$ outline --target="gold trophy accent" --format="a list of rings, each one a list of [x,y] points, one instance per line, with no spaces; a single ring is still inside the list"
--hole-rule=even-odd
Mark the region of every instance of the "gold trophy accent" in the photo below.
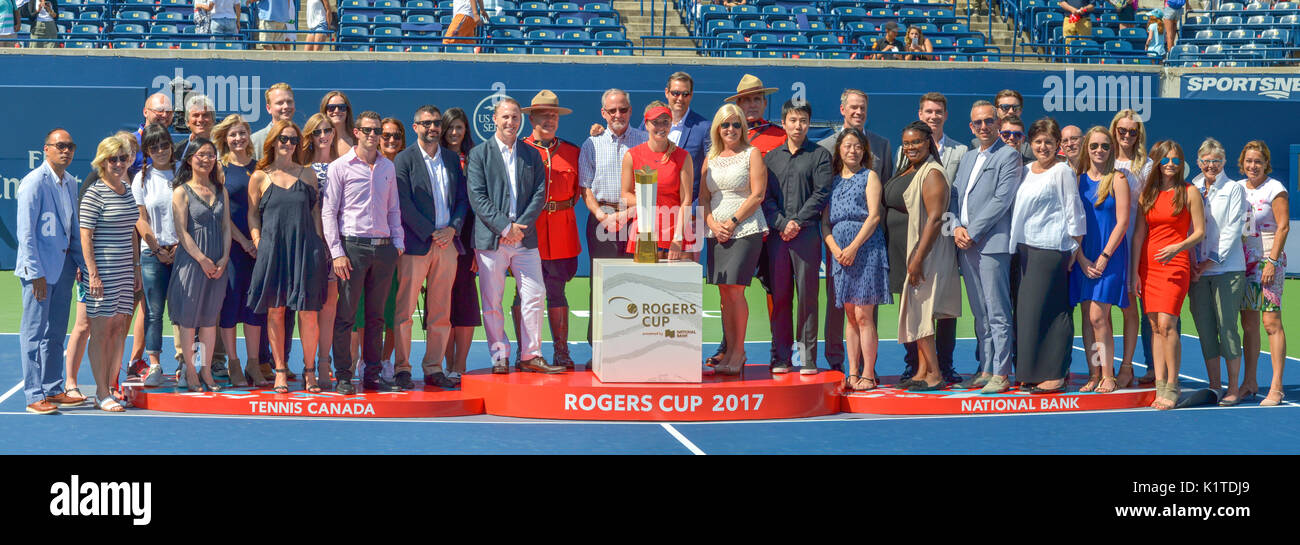
[[[634,170],[637,222],[638,233],[634,256],[634,261],[638,263],[658,263],[656,224],[657,170],[647,167]]]

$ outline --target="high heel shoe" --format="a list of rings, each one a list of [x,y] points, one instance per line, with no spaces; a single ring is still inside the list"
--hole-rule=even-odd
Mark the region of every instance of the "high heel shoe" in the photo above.
[[[205,367],[206,375],[204,373],[200,373],[199,377],[201,384],[201,386],[214,393],[222,391],[223,387],[216,383],[215,379],[211,375],[210,367]]]
[[[245,373],[241,371],[241,366],[239,360],[233,359],[227,363],[227,378],[229,379],[231,387],[245,387],[250,385],[248,380],[246,378]]]
[[[287,384],[288,376],[289,373],[287,368],[282,369],[278,368],[273,368],[273,372],[279,375],[285,375],[286,380],[286,384],[282,385],[278,385],[278,384],[273,387],[273,392],[280,394],[287,394],[290,390]]]
[[[1285,399],[1285,390],[1273,390],[1271,389],[1269,393],[1263,401],[1261,401],[1260,406],[1279,406]],[[1274,393],[1278,394],[1275,399]]]
[[[185,378],[185,381],[183,385],[189,392],[202,392],[203,386],[198,371],[192,367],[188,366],[186,368],[178,372],[178,377],[183,373]],[[179,380],[178,380],[178,385],[182,385]],[[192,377],[189,375],[193,373]]]
[[[304,390],[310,393],[321,393],[322,391],[317,382],[316,371],[316,367],[308,367],[304,366],[303,372]]]
[[[244,366],[244,371],[245,377],[248,383],[256,387],[265,387],[271,385],[271,382],[266,379],[261,370],[261,366],[255,361],[251,360]]]

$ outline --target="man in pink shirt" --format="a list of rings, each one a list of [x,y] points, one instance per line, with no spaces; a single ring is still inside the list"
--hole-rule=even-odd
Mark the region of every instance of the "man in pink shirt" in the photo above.
[[[378,152],[382,118],[372,110],[358,115],[354,134],[357,144],[352,150],[330,164],[322,198],[322,215],[324,236],[333,260],[332,269],[339,282],[338,311],[334,326],[333,356],[338,393],[349,395],[355,393],[350,366],[351,336],[358,300],[365,295],[365,322],[361,352],[365,364],[362,387],[368,390],[400,391],[400,388],[381,377],[381,356],[384,307],[399,257],[405,250],[394,164]]]

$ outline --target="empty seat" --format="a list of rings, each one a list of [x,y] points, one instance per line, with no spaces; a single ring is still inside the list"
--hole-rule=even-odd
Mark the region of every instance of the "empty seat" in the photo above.
[[[770,23],[769,28],[772,30],[776,30],[788,32],[798,31],[798,28],[794,22],[787,20],[775,20]]]
[[[557,26],[566,27],[583,27],[583,22],[581,18],[569,16],[562,16],[554,19],[553,24]]]
[[[369,35],[369,31],[366,27],[353,25],[354,26],[343,26],[339,32],[340,39],[343,41],[363,41],[367,39]]]
[[[372,37],[377,40],[394,41],[401,39],[402,34],[399,28],[395,27],[386,27],[376,27],[371,34]]]
[[[370,22],[375,26],[400,26],[401,22],[401,18],[399,16],[388,14],[382,14],[374,17]]]
[[[1228,40],[1236,40],[1253,39],[1253,34],[1246,30],[1239,29],[1228,32],[1225,38]]]
[[[1112,39],[1117,37],[1115,30],[1107,27],[1095,27],[1093,30],[1093,37],[1097,39]]]
[[[523,25],[528,26],[549,26],[553,23],[549,17],[537,16],[533,16],[531,17],[525,17],[523,21]]]
[[[1221,16],[1214,20],[1214,26],[1238,26],[1242,24],[1241,18],[1237,16]]]
[[[152,17],[151,13],[142,10],[130,9],[123,9],[117,14],[117,19],[134,21],[143,20],[150,20]]]

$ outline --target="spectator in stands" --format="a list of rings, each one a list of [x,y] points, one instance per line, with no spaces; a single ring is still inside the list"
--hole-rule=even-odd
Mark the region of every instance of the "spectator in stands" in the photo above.
[[[1284,280],[1287,265],[1285,247],[1289,230],[1289,195],[1283,183],[1269,176],[1272,171],[1270,150],[1262,140],[1247,142],[1239,156],[1238,168],[1247,177],[1238,181],[1246,190],[1248,211],[1245,250],[1247,288],[1242,310],[1245,361],[1241,390],[1242,400],[1254,398],[1258,390],[1256,375],[1259,352],[1259,326],[1261,319],[1269,339],[1273,374],[1268,395],[1261,405],[1276,406],[1284,399],[1283,371],[1286,360],[1285,333],[1280,315]]]
[[[1073,165],[1075,158],[1078,156],[1082,134],[1081,130],[1078,126],[1072,125],[1067,125],[1061,129],[1061,138],[1062,138],[1059,155],[1068,164]]]
[[[480,22],[488,16],[485,12],[481,0],[453,0],[453,17],[444,34],[443,45],[460,44],[475,44],[476,33]]]
[[[706,281],[718,286],[724,335],[736,339],[738,349],[713,356],[715,373],[729,375],[742,375],[745,358],[744,342],[749,310],[743,291],[751,282],[758,265],[767,226],[761,207],[769,178],[761,156],[747,141],[744,114],[735,104],[723,104],[716,113],[710,129],[710,144],[707,154],[699,210],[705,219],[708,250]]]
[[[404,124],[395,118],[389,117],[382,120],[381,146],[380,151],[391,161],[395,156],[406,148],[406,138]]]
[[[205,36],[211,33],[211,14],[215,7],[213,0],[195,0],[192,12],[192,21],[194,25],[193,30],[194,34],[199,35],[200,39],[211,41],[211,36]],[[205,49],[214,47],[214,43],[207,43],[202,46]]]
[[[1130,183],[1129,188],[1131,195],[1130,219],[1128,237],[1133,240],[1133,229],[1137,225],[1138,201],[1142,188],[1151,172],[1153,163],[1146,155],[1144,125],[1134,110],[1126,109],[1116,113],[1109,128],[1112,141],[1116,144],[1114,169],[1123,172]],[[1155,378],[1151,343],[1152,335],[1150,322],[1144,318],[1143,304],[1137,294],[1129,291],[1130,304],[1124,308],[1124,340],[1122,365],[1118,374],[1118,380],[1121,388],[1127,387],[1132,381],[1132,364],[1139,339],[1148,365],[1146,374],[1138,380],[1138,384],[1152,384]]]
[[[167,129],[161,125],[149,125],[145,130],[141,147],[149,154],[150,162],[133,179],[132,190],[140,215],[137,229],[144,244],[140,253],[140,266],[146,306],[145,350],[148,355],[152,375],[154,366],[160,366],[164,309],[178,239],[172,214],[173,146]]]
[[[1138,0],[1107,0],[1113,5],[1117,6],[1117,18],[1119,22],[1119,29],[1121,30],[1134,27],[1134,23],[1138,20],[1136,12]]]
[[[907,47],[904,43],[898,36],[898,24],[894,21],[887,21],[884,26],[884,34],[883,38],[876,39],[871,51],[877,52],[871,57],[876,60],[887,59],[897,59],[899,55],[891,54],[904,51]]]
[[[1062,24],[1062,38],[1068,45],[1070,36],[1079,36],[1085,38],[1092,38],[1092,25],[1091,14],[1097,9],[1093,0],[1060,0],[1057,5],[1065,12],[1065,19]]]
[[[297,16],[296,4],[291,0],[259,0],[259,13],[260,29],[262,30],[261,41],[266,42],[291,42],[296,40],[295,28],[291,28],[290,23],[295,21]],[[269,50],[288,50],[292,47],[286,43],[280,43],[270,44],[264,43],[261,48]],[[259,145],[255,147],[260,150],[263,146]]]
[[[933,45],[929,39],[925,37],[920,26],[914,25],[908,28],[905,43],[905,50],[910,53],[933,53]],[[920,55],[912,54],[904,55],[904,60],[933,60],[935,56],[922,54]]]
[[[230,198],[231,235],[233,243],[230,254],[230,280],[222,307],[221,328],[222,345],[229,348],[231,365],[228,372],[233,386],[244,385],[244,380],[236,381],[236,376],[243,377],[250,384],[261,387],[269,385],[272,380],[262,375],[259,365],[262,335],[266,320],[265,314],[258,314],[248,305],[246,297],[257,252],[248,223],[249,200],[248,195],[250,178],[257,168],[250,149],[251,127],[241,116],[232,113],[212,130],[223,171],[224,186]],[[241,322],[243,326],[246,359],[243,371],[239,370],[239,360],[236,350],[235,326]]]
[[[27,0],[16,5],[19,10],[28,3],[34,2],[36,6],[27,21],[31,28],[30,35],[31,39],[48,40],[54,40],[58,38],[58,28],[57,24],[58,14],[58,0]],[[32,42],[31,47],[36,48],[54,48],[60,45],[52,41]]]
[[[1016,115],[1009,115],[1002,118],[1002,124],[999,133],[1000,138],[1010,147],[1017,149],[1025,142],[1026,138],[1025,128],[1020,118]],[[1028,165],[1028,162],[1023,163]]]
[[[1164,6],[1162,10],[1163,23],[1165,39],[1165,51],[1171,51],[1176,41],[1178,27],[1186,0],[1164,0]]]
[[[185,157],[192,143],[200,139],[210,140],[215,120],[215,111],[212,101],[206,95],[197,94],[188,96],[185,102],[185,108],[186,124],[189,131],[189,136],[175,145],[173,152],[173,158]]]
[[[73,401],[64,390],[64,344],[73,284],[76,280],[77,268],[85,268],[78,214],[74,207],[77,191],[75,180],[66,170],[74,156],[76,145],[67,130],[55,129],[48,133],[44,142],[45,159],[39,167],[25,176],[19,186],[16,217],[16,258],[14,274],[22,281],[22,307],[19,342],[26,410],[38,414],[54,414],[60,405],[79,405],[84,399]]]
[[[239,34],[240,30],[239,26],[240,6],[238,0],[212,0],[213,7],[209,24],[211,33],[217,35],[217,39],[226,41],[243,40],[243,36]],[[243,44],[236,44],[237,49],[243,49]]]
[[[16,39],[16,32],[19,25],[15,0],[0,0],[0,48],[17,46],[15,41],[6,41]]]
[[[1148,35],[1145,48],[1149,56],[1160,58],[1164,58],[1168,51],[1166,40],[1161,34],[1162,17],[1162,13],[1156,9],[1147,13],[1147,33]]]
[[[747,4],[747,0],[719,0],[719,3],[728,8]]]
[[[319,113],[326,114],[335,130],[334,134],[335,138],[334,142],[336,156],[341,156],[349,151],[355,145],[353,111],[350,101],[344,92],[335,90],[327,93],[322,99]]]
[[[1193,269],[1189,296],[1192,317],[1200,340],[1201,353],[1206,364],[1209,387],[1217,392],[1222,387],[1220,357],[1224,359],[1228,372],[1227,394],[1220,400],[1220,406],[1233,406],[1240,402],[1238,383],[1242,345],[1237,323],[1246,289],[1244,248],[1242,237],[1249,213],[1245,188],[1231,180],[1224,172],[1226,152],[1218,140],[1207,138],[1198,151],[1198,165],[1202,172],[1191,182],[1206,199],[1206,237],[1199,247]]]
[[[236,1],[244,6],[243,11],[248,14],[248,29],[255,30],[260,28],[258,0],[238,0]],[[256,40],[255,34],[249,33],[244,39]]]
[[[771,372],[779,374],[791,371],[792,343],[799,343],[800,374],[816,374],[819,282],[822,243],[821,216],[829,198],[834,176],[831,169],[831,154],[824,148],[806,140],[812,109],[805,101],[787,101],[782,108],[782,125],[788,135],[785,144],[767,153],[763,158],[769,177],[762,206],[766,224],[774,231],[765,242],[772,292],[771,344],[776,360]],[[796,322],[791,324],[791,313],[797,310]],[[793,304],[797,292],[797,309]]]
[[[962,158],[968,150],[967,146],[946,135],[945,128],[948,115],[946,98],[942,93],[930,92],[921,97],[917,118],[931,128],[932,137],[939,139],[933,142],[947,179],[955,179]],[[955,318],[938,318],[936,322],[936,336],[935,340],[940,370],[947,382],[961,382],[960,377],[953,368],[953,351],[955,347],[956,323]],[[898,236],[889,236],[889,249],[894,262],[902,263],[905,258],[902,253],[906,240],[906,215],[896,212],[901,211],[902,194],[907,185],[890,185],[889,190],[891,201],[899,205],[886,215],[886,230],[892,235],[897,231]],[[900,378],[909,379],[915,374],[917,356],[915,343],[905,343],[905,368]],[[901,293],[903,279],[906,272],[903,267],[889,270],[890,285],[894,293]],[[900,146],[895,156],[894,165],[897,170],[907,170],[910,165],[906,155]],[[828,313],[828,324],[832,320]]]
[[[869,97],[865,92],[857,89],[845,89],[841,95],[840,112],[844,121],[834,134],[817,143],[833,155],[835,151],[834,147],[839,134],[847,129],[852,128],[865,133],[867,140],[867,150],[863,165],[874,171],[884,180],[894,171],[894,161],[890,151],[890,142],[883,137],[865,128],[867,122]],[[843,336],[845,315],[844,309],[828,304],[825,313],[825,355],[831,370],[841,370],[845,356]],[[836,300],[835,284],[828,277],[825,287],[828,301]],[[833,255],[824,255],[824,264],[827,270],[831,270]]]
[[[433,105],[423,105],[415,111],[412,127],[417,136],[416,145],[398,154],[395,163],[396,180],[406,252],[398,258],[398,276],[401,280],[396,307],[394,379],[399,387],[414,389],[411,373],[412,316],[423,290],[423,319],[426,341],[425,352],[421,362],[425,384],[445,388],[455,387],[455,383],[446,377],[442,362],[450,338],[454,283],[458,258],[463,252],[459,236],[469,206],[464,187],[464,176],[456,152],[440,147],[443,124],[442,112]]]
[[[253,149],[254,159],[260,160],[268,132],[274,123],[281,120],[292,121],[295,111],[294,91],[287,83],[280,82],[272,85],[265,91],[264,96],[266,103],[265,107],[270,119],[265,127],[253,133],[251,142]]]
[[[456,276],[452,292],[452,304],[450,318],[452,329],[451,339],[448,343],[444,367],[448,379],[458,387],[461,375],[466,371],[468,351],[471,345],[475,328],[482,325],[482,321],[476,283],[477,264],[472,249],[474,217],[472,210],[467,209],[459,237],[464,251],[458,258]],[[465,160],[473,144],[468,125],[468,118],[463,109],[457,107],[444,111],[441,147],[457,153],[462,171],[465,167]],[[466,178],[461,176],[458,181],[457,191],[467,195]]]
[[[331,23],[337,21],[337,17],[334,13],[334,9],[328,0],[307,0],[307,18],[308,30],[313,32],[306,37],[306,51],[321,51],[326,48],[321,44],[331,41],[332,36],[331,29]],[[340,129],[339,134],[343,134]]]

